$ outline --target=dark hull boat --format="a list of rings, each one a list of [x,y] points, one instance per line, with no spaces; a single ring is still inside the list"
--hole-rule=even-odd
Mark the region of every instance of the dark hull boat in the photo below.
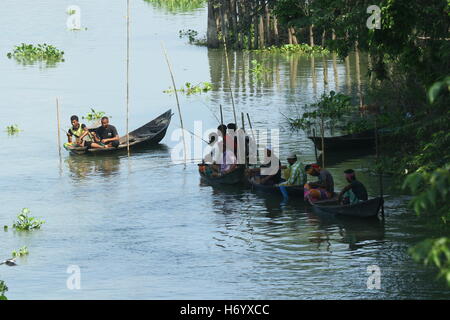
[[[356,204],[350,205],[340,205],[335,201],[321,201],[317,203],[311,203],[314,212],[321,214],[325,213],[340,216],[354,217],[365,218],[376,217],[380,210],[383,203],[383,198],[378,197],[366,201],[360,202]]]
[[[248,178],[248,181],[251,186],[252,189],[256,191],[265,193],[269,194],[273,194],[282,196],[282,195],[279,188],[273,185],[266,185],[257,183],[254,178]],[[288,192],[289,196],[290,196],[303,199],[304,195],[304,189],[303,187],[295,186],[287,186],[285,187]]]
[[[324,137],[324,146],[326,151],[336,151],[354,149],[364,149],[373,148],[375,145],[375,135],[374,130],[368,130],[357,134],[353,134],[331,137]],[[313,136],[307,137],[312,140],[318,150],[322,151],[322,137]]]
[[[171,120],[172,115],[172,111],[168,109],[168,111],[139,128],[129,133],[129,141],[130,149],[134,149],[143,146],[157,145],[165,136]],[[116,148],[107,148],[89,149],[86,147],[66,147],[67,150],[74,154],[100,154],[117,152],[127,149],[127,135],[120,138],[120,145]]]
[[[210,184],[234,185],[243,183],[245,175],[245,166],[238,166],[236,169],[229,173],[215,177],[210,175],[206,174],[205,169],[209,166],[206,164],[199,164],[199,172],[202,179],[206,182]]]

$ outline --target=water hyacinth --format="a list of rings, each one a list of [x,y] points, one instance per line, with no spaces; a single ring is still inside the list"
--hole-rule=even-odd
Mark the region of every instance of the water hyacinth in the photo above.
[[[36,62],[41,61],[45,62],[49,65],[54,65],[59,62],[64,62],[64,52],[51,45],[45,43],[36,45],[22,43],[21,45],[15,47],[13,52],[6,53],[8,58],[13,58],[20,63],[25,64],[32,64]]]
[[[28,208],[24,208],[18,216],[17,221],[13,224],[13,228],[19,231],[28,231],[38,229],[42,228],[41,227],[41,226],[45,221],[37,219],[34,217],[30,217],[29,215],[30,211]]]

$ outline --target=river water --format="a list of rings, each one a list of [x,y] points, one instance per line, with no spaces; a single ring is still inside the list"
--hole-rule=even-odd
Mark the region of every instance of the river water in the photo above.
[[[67,130],[71,114],[84,115],[92,108],[106,112],[121,133],[125,133],[125,68],[126,50],[125,1],[43,0],[39,2],[3,0],[2,4],[0,48],[0,129],[15,123],[24,131],[12,137],[1,131],[0,193],[2,202],[0,225],[11,225],[22,208],[30,208],[31,214],[46,221],[41,230],[25,233],[9,231],[0,233],[0,258],[8,258],[12,251],[26,244],[31,254],[18,260],[19,267],[0,266],[0,279],[7,283],[9,299],[182,299],[187,298],[212,299],[449,299],[450,292],[442,282],[436,281],[434,272],[413,262],[406,251],[410,246],[431,234],[407,208],[407,198],[387,189],[386,223],[334,220],[312,215],[302,204],[292,202],[280,207],[280,198],[257,194],[245,188],[215,188],[200,183],[196,164],[180,165],[172,163],[171,152],[180,141],[171,138],[179,123],[174,96],[162,92],[172,85],[161,48],[162,40],[170,56],[178,85],[210,81],[214,91],[193,96],[180,95],[184,124],[192,132],[195,121],[202,121],[203,129],[216,127],[219,104],[223,104],[226,123],[233,120],[223,52],[189,45],[177,36],[180,29],[193,29],[205,34],[206,10],[173,14],[141,0],[132,1],[131,76],[130,128],[136,128],[170,108],[176,113],[161,146],[126,155],[79,157],[58,153],[55,98],[60,100],[62,127]],[[313,146],[303,133],[291,133],[284,115],[292,115],[305,104],[313,102],[325,90],[335,90],[356,95],[358,84],[356,57],[352,54],[348,65],[338,59],[254,55],[247,53],[230,53],[233,90],[238,111],[251,114],[253,127],[280,129],[281,159],[295,150],[306,163],[314,160]],[[51,44],[65,51],[65,61],[50,67],[41,64],[23,65],[6,58],[6,53],[22,42]],[[367,172],[372,155],[327,155],[327,166],[335,176],[337,189],[344,185],[342,170],[353,167],[374,197],[378,194],[377,178]],[[75,32],[66,30],[66,8],[74,3],[81,8],[81,23],[87,30]],[[381,289],[367,289],[367,266],[377,265],[381,271]],[[70,265],[79,266],[81,274],[81,290],[68,290],[66,283]],[[262,61],[270,71],[259,78],[249,70],[253,58]],[[365,69],[365,58],[361,56],[361,70]]]

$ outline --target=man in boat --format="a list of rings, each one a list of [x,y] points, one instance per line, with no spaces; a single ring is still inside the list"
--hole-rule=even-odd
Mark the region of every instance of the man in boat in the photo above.
[[[85,140],[90,141],[90,134],[88,129],[85,124],[80,124],[78,116],[74,115],[70,117],[72,127],[67,131],[68,142],[64,144],[64,147],[74,146],[83,147],[85,144]],[[75,141],[73,141],[73,138],[75,138]]]
[[[344,205],[349,204],[355,204],[359,202],[368,200],[368,196],[367,191],[364,185],[360,181],[356,179],[355,171],[353,169],[349,169],[344,171],[345,178],[349,184],[340,191],[339,198],[339,203]]]
[[[297,157],[296,153],[292,153],[287,156],[288,166],[288,175],[285,176],[286,180],[287,181],[277,184],[283,196],[285,203],[289,199],[288,195],[287,186],[300,186],[300,187],[304,185],[306,181],[306,174],[304,170],[304,166],[302,162]]]
[[[94,133],[94,141],[90,142],[86,141],[85,145],[89,148],[113,148],[111,147],[117,148],[120,144],[119,140],[120,138],[118,134],[117,130],[114,126],[109,124],[109,117],[101,117],[101,126],[96,129]]]
[[[307,198],[313,202],[320,200],[324,200],[333,198],[334,194],[334,180],[331,174],[328,170],[322,168],[317,164],[311,164],[304,167],[307,174],[318,178],[318,181],[305,184],[305,198]]]
[[[258,184],[269,185],[274,185],[278,184],[282,181],[281,176],[281,163],[279,159],[274,154],[273,156],[272,150],[269,145],[266,149],[266,159],[268,159],[268,162],[262,165],[258,168],[247,169],[247,174],[250,176],[254,176],[259,177]],[[273,168],[272,164],[275,164]]]
[[[222,159],[218,159],[217,164],[219,164],[220,165],[213,166],[211,167],[212,171],[212,176],[219,176],[227,174],[233,171],[237,168],[237,159],[232,149],[232,147],[230,148],[227,144],[222,154]]]

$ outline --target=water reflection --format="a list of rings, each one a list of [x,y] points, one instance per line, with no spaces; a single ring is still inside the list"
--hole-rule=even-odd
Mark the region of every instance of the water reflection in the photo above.
[[[120,162],[121,160],[119,156],[102,156],[98,157],[89,155],[74,155],[70,154],[65,160],[66,165],[70,172],[71,178],[78,180],[82,180],[87,178],[91,176],[100,176],[105,177],[114,176],[118,171],[120,167]]]

